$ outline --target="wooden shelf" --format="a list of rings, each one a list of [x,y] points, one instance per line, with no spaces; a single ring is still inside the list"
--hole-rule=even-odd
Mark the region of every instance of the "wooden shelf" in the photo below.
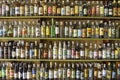
[[[120,40],[120,38],[20,38],[6,37],[1,37],[0,40]]]
[[[89,60],[57,60],[43,59],[0,59],[0,61],[6,61],[11,62],[12,61],[25,62],[36,62],[40,61],[45,62],[104,62],[108,61],[115,62],[116,61],[117,62],[118,61],[119,63],[120,59],[110,60],[93,60],[95,59]]]
[[[120,17],[95,17],[81,16],[8,16],[10,17],[6,16],[8,17],[4,16],[0,16],[0,19],[31,19],[44,18],[48,18],[46,19],[51,18],[57,18],[66,19],[64,18],[69,19],[71,18],[72,19],[120,19]]]

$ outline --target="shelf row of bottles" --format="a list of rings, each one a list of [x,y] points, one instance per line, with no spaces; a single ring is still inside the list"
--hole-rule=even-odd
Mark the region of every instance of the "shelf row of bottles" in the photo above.
[[[24,41],[20,40],[22,41],[12,41],[4,42],[0,42],[0,58],[3,59],[39,59],[62,60],[80,60],[89,60],[91,59],[100,60],[104,59],[111,60],[109,59],[113,60],[120,59],[120,43],[118,42],[105,42],[101,43],[89,42],[71,41],[53,41],[47,42],[39,41],[41,42],[35,41]]]
[[[12,37],[33,38],[64,38],[120,38],[120,22],[118,20],[112,21],[95,20],[94,21],[88,20],[78,21],[80,20],[66,21],[58,21],[51,19],[53,20],[43,21],[15,21],[17,20],[9,21],[5,21],[7,20],[0,21],[0,37]]]
[[[60,1],[61,0],[55,1],[57,0],[46,0],[42,1],[37,0],[33,1],[35,0],[11,0],[13,1],[7,0],[2,0],[4,1],[0,1],[0,15],[3,16],[103,16],[101,17],[105,16],[109,17],[116,16],[120,16],[120,1],[118,0],[117,2],[116,0],[110,1],[82,1],[77,0],[73,1],[67,0],[68,1],[64,0]]]
[[[0,74],[1,72],[0,79],[3,80],[120,80],[120,63],[114,63],[110,62],[106,63],[56,63],[58,62],[51,63],[53,62],[47,63],[33,63],[29,62],[29,63],[22,62],[18,63],[10,62],[1,62],[0,67]]]

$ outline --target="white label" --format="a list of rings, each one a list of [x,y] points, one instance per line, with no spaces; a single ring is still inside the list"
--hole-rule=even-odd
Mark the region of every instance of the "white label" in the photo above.
[[[54,78],[58,78],[58,72],[54,70]]]
[[[69,31],[68,27],[65,27],[65,35],[68,35],[68,29]]]
[[[37,26],[36,28],[36,37],[39,37],[40,35],[40,30]]]
[[[67,58],[70,59],[71,57],[71,50],[69,48],[67,51]]]
[[[49,79],[53,79],[54,75],[52,71],[53,70],[49,70]]]
[[[18,74],[16,73],[14,73],[14,78],[18,78]]]
[[[106,57],[106,50],[103,50],[102,53],[102,58],[105,59]]]
[[[102,70],[102,76],[105,77],[106,75],[106,70]]]
[[[27,73],[23,72],[23,79],[27,79]]]
[[[67,69],[67,77],[71,77],[71,74],[70,69]]]
[[[98,71],[98,78],[102,78],[102,72],[100,71]]]
[[[43,8],[41,7],[39,7],[39,15],[43,15]]]
[[[6,11],[9,11],[9,7],[10,6],[6,5]]]
[[[15,13],[16,15],[20,13],[20,8],[19,7],[15,7]]]
[[[18,78],[20,79],[22,76],[21,72],[18,72]]]
[[[80,77],[80,71],[78,69],[76,72],[76,79],[79,79]]]
[[[83,57],[84,57],[84,51],[82,50],[80,50],[80,56]]]
[[[34,13],[37,13],[38,9],[38,7],[36,6],[34,6]]]
[[[27,72],[27,79],[31,79],[31,75],[32,77],[31,73],[32,72]]]
[[[55,34],[59,34],[59,27],[55,27]]]
[[[16,54],[13,50],[12,52],[12,57],[15,57],[15,53]]]
[[[62,54],[62,48],[59,48],[58,51],[58,59],[62,59],[63,55],[62,56],[63,52]]]
[[[58,78],[62,78],[62,69],[58,69]]]
[[[67,73],[66,69],[63,69],[63,78],[66,78],[67,77]]]
[[[63,48],[63,59],[66,59],[67,55],[67,51],[66,48]]]
[[[93,70],[91,69],[89,69],[89,76],[90,78],[93,77]]]

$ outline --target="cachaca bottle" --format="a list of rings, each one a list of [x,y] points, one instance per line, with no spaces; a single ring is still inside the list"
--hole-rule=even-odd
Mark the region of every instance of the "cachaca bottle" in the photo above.
[[[84,67],[83,63],[80,63],[80,80],[85,80],[84,75]]]
[[[87,11],[88,13],[88,9],[87,4],[88,3],[84,2],[83,6],[83,10],[82,13],[83,11],[83,16],[88,16]]]
[[[107,54],[106,52],[106,58],[109,59],[111,58],[111,47],[110,43],[107,43],[106,50]]]
[[[48,10],[47,1],[48,0],[45,0],[43,4],[43,9],[44,13],[43,11],[44,16],[47,16],[47,10],[48,12],[47,8]]]
[[[80,43],[80,59],[84,59],[85,57],[85,53],[84,44],[82,43]]]
[[[63,52],[62,50],[63,54],[63,59],[65,60],[67,57],[67,48],[65,40],[63,43]]]
[[[42,59],[43,57],[42,53],[43,55],[43,43],[41,41],[39,44],[38,55],[38,59]]]
[[[67,59],[71,59],[71,54],[72,54],[70,41],[68,41],[67,44]]]
[[[100,1],[100,16],[103,17],[104,17],[104,8],[103,1]]]
[[[58,67],[56,61],[54,64],[54,73],[53,71],[54,75],[54,80],[58,80]]]
[[[53,0],[52,11],[52,15],[55,16],[56,16],[57,12],[57,9],[56,0]]]
[[[108,62],[107,67],[107,75],[106,76],[107,80],[111,80],[112,79],[111,76],[112,78],[112,73],[111,64],[112,63]]]
[[[71,10],[70,15],[73,16],[75,15],[75,10],[73,1],[72,3],[71,1],[70,8],[70,12]]]
[[[34,62],[32,66],[32,72],[31,70],[32,76],[32,80],[36,80],[36,64]]]
[[[85,80],[88,80],[88,67],[87,63],[84,63],[84,76]]]
[[[59,38],[60,34],[60,29],[58,21],[56,21],[55,26],[55,32],[56,38]]]
[[[79,43],[77,41],[75,48],[76,59],[80,59],[80,53],[79,48],[80,50],[79,45]]]
[[[50,62],[49,73],[49,80],[54,80],[54,73],[53,66],[52,62]]]
[[[15,16],[20,16],[20,2],[21,1],[17,0],[13,3],[15,4]]]
[[[20,5],[20,16],[24,16],[25,10],[25,6],[24,8],[25,2],[25,1],[20,0],[22,1]]]
[[[59,41],[58,48],[58,59],[63,59],[63,51],[61,50],[63,50],[61,41]]]
[[[66,15],[66,11],[65,8],[66,10],[65,1],[63,0],[61,6],[61,16],[65,16]]]
[[[104,16],[107,17],[109,16],[109,8],[107,2],[108,1],[105,1],[104,10]]]
[[[80,1],[79,4],[79,16],[83,16],[82,8],[83,9],[82,1]]]
[[[90,7],[92,7],[91,11],[91,15],[94,16],[96,15],[96,5],[95,1],[92,1],[92,6]]]
[[[92,13],[91,9],[92,11],[91,2],[89,0],[87,3],[88,10],[87,11],[88,16],[91,16],[91,11]]]
[[[104,42],[102,45],[102,59],[106,59],[107,58],[107,54],[106,45]]]
[[[1,67],[2,75],[1,73],[2,77],[2,80],[5,80],[6,78],[6,73],[5,69],[6,71],[6,67],[5,63],[2,63],[2,69]]]
[[[78,1],[76,0],[75,3],[74,10],[75,8],[75,16],[78,16],[79,12],[79,8]]]
[[[39,5],[38,4],[38,0],[35,0],[34,3],[34,16],[37,16],[38,14],[38,9]]]
[[[19,63],[18,67],[17,65],[18,71],[18,80],[23,80],[23,74],[22,76],[23,69],[22,65],[23,67],[23,63],[21,63],[23,62]]]
[[[67,80],[67,67],[65,62],[63,65],[63,72],[62,70],[63,74],[62,76],[63,80]]]
[[[73,28],[73,33],[72,33],[74,38],[77,38],[78,34],[77,36],[78,31],[78,29],[77,31],[78,26],[76,21],[74,21]]]
[[[77,33],[79,39],[80,37],[81,39],[82,34],[82,30],[81,27],[82,29],[82,24],[80,20],[78,23],[78,32],[77,30],[78,34]]]
[[[48,54],[48,59],[53,59],[53,52],[52,45],[53,44],[49,43]]]
[[[111,43],[111,59],[115,59],[115,44],[113,43]],[[119,53],[116,53],[117,57],[118,55],[117,54]]]
[[[41,32],[40,30],[41,34],[41,37],[44,38],[45,38],[46,33],[45,35],[46,32],[45,27],[46,29],[46,25],[45,21],[42,21],[41,30],[40,28]]]
[[[87,41],[85,44],[85,59],[88,59],[89,57],[89,47]]]
[[[98,80],[98,66],[97,68],[98,64],[99,63],[94,63],[94,77],[93,75],[94,79],[94,80]]]
[[[39,80],[40,78],[40,65],[41,64],[37,63],[36,70],[36,80]]]
[[[71,59],[75,59],[76,55],[75,54],[75,43],[76,42],[72,41],[71,53]]]
[[[42,4],[44,3],[41,1],[40,0],[38,10],[38,14],[39,16],[43,16],[44,14],[42,13],[44,13]]]
[[[51,24],[52,22],[50,31],[51,33],[51,38],[54,38],[55,36],[55,30],[54,19],[52,19],[52,20]]]
[[[63,31],[64,27],[64,24],[62,20],[60,23],[60,38],[64,37],[64,34],[63,36],[64,33],[64,29]]]
[[[120,78],[120,64],[117,64],[117,80],[119,80]]]
[[[102,45],[100,43],[98,46],[98,59],[102,59]]]
[[[63,78],[62,74],[63,76],[63,70],[62,65],[63,64],[59,63],[58,70],[58,80],[62,80]]]
[[[98,80],[102,80],[102,68],[100,63],[99,62],[97,68],[98,66]]]
[[[112,2],[113,8],[113,16],[116,16],[114,17],[118,16],[117,4],[116,0],[113,0],[113,4]]]
[[[113,16],[113,9],[112,2],[110,0],[108,3],[108,16],[111,17]]]
[[[70,79],[71,75],[71,66],[69,62],[67,65],[67,78],[66,76],[67,79],[65,80],[70,80],[71,78]]]
[[[71,75],[71,79],[69,80],[76,80],[75,68],[75,64],[73,62],[72,64]]]
[[[41,63],[40,70],[40,80],[44,80],[45,73],[43,72],[45,72],[45,68],[43,63]]]
[[[45,42],[44,45],[43,56],[44,59],[48,59],[48,53],[47,44]]]
[[[94,47],[93,54],[93,59],[98,59],[98,52],[97,45],[98,44],[94,43]]]
[[[22,71],[23,76],[23,80],[27,80],[27,64],[25,63],[23,63],[23,73]]]
[[[47,38],[50,37],[50,33],[51,35],[50,30],[50,23],[51,22],[47,21],[46,30],[46,36]]]
[[[84,21],[82,24],[82,38],[86,38],[87,36],[87,32],[86,23]]]
[[[77,28],[75,27],[77,26],[73,27],[73,24],[71,20],[69,23],[69,38],[73,37],[74,33],[73,35],[73,31],[76,29],[73,30],[73,28]]]
[[[71,10],[70,12],[71,8],[70,10],[70,4],[69,0],[67,0],[66,3],[66,10],[65,8],[66,12],[66,16],[70,16]]]
[[[118,0],[118,11],[117,9],[118,13],[117,11],[119,17],[120,15],[120,1]]]
[[[45,72],[44,76],[44,80],[49,80],[49,72],[48,65],[49,64],[45,63],[45,69],[44,74]]]
[[[53,49],[53,59],[57,59],[58,57],[58,49],[57,42],[54,42]]]
[[[115,25],[116,25],[115,35],[116,34],[115,38],[120,38],[120,25],[117,21]]]
[[[35,60],[36,59],[38,58],[38,42],[36,40],[34,43],[34,56],[33,54]]]
[[[102,67],[102,80],[106,80],[107,78],[106,77],[107,73],[107,69],[106,64],[103,64]]]
[[[76,80],[80,80],[80,67],[79,63],[76,63],[76,74],[75,72],[76,76],[75,75],[76,79]]]
[[[117,80],[117,68],[115,63],[112,63],[112,73],[111,77],[112,75],[111,79],[113,80]]]
[[[92,32],[92,30],[91,25],[89,20],[88,20],[86,25],[87,31],[87,38],[91,38]]]
[[[53,5],[51,0],[49,0],[47,6],[48,4],[48,10],[47,8],[48,12],[47,11],[49,17],[50,16],[52,15],[52,7]]]
[[[99,1],[96,1],[96,16],[100,16],[100,6]]]
[[[10,1],[8,0],[6,2],[6,16],[9,16],[10,14]]]
[[[100,21],[99,27],[100,31],[99,29],[99,34],[100,36],[98,37],[103,38],[104,38],[104,26],[103,21]]]
[[[88,74],[88,78],[89,80],[93,80],[93,64],[91,63],[89,63]]]
[[[28,14],[26,16],[30,15],[31,16],[35,15],[34,14],[34,0],[31,0],[29,4],[28,2],[25,4],[28,4],[24,6],[26,6],[26,12],[27,10],[26,14]]]
[[[32,80],[32,74],[31,65],[32,64],[28,63],[27,72],[27,80]]]
[[[64,37],[67,38],[69,37],[69,31],[68,22],[66,20],[65,25],[65,26],[64,30],[65,28],[64,33]]]
[[[61,1],[60,0],[56,1],[58,2],[57,5],[57,16],[60,16],[61,14]]]

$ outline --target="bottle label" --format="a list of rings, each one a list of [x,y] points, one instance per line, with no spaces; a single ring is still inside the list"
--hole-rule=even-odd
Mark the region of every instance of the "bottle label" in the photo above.
[[[104,8],[104,14],[105,16],[108,15],[108,8]]]
[[[93,70],[91,69],[89,69],[89,77],[92,78],[93,76]]]
[[[100,28],[100,36],[103,36],[104,34],[104,28]]]
[[[34,6],[34,13],[37,14],[38,12],[38,7],[36,6]]]
[[[54,78],[58,78],[58,71],[54,70]]]
[[[87,33],[86,29],[82,29],[82,37],[85,38],[86,36],[86,31]]]
[[[115,50],[115,58],[118,58],[119,51],[117,50]]]
[[[3,34],[3,30],[1,28],[0,30],[0,36],[4,35]]]
[[[69,49],[67,49],[67,58],[70,59],[71,57],[71,50]]]
[[[103,50],[102,53],[102,58],[105,59],[106,57],[106,50]]]
[[[78,69],[76,72],[76,79],[79,79],[80,77],[80,71]]]
[[[32,78],[35,78],[36,76],[36,71],[34,70],[32,70]]]
[[[73,69],[71,73],[71,78],[75,79],[75,71]]]
[[[117,7],[114,7],[113,10],[113,16],[117,16]]]
[[[111,71],[109,69],[107,72],[107,78],[110,79],[111,79]]]
[[[41,26],[41,36],[43,36],[44,38],[45,34],[45,27],[43,26]]]
[[[65,35],[68,35],[69,30],[68,27],[65,27]]]
[[[88,73],[87,69],[84,69],[84,76],[85,78],[88,77]]]
[[[98,71],[98,78],[102,78],[102,72],[100,71]]]
[[[18,73],[14,73],[14,78],[18,78]]]
[[[100,13],[100,9],[99,5],[97,6],[96,7],[96,14],[98,15]]]
[[[65,7],[62,7],[61,10],[61,15],[65,15]]]
[[[39,12],[38,13],[39,15],[43,15],[43,7],[39,7]]]
[[[110,29],[112,28],[108,29],[108,37],[110,38],[112,35],[112,29]]]
[[[26,11],[25,9],[26,14],[29,14],[29,11],[31,16],[34,12],[34,6],[30,5],[30,7],[29,9],[29,6],[26,6]],[[28,10],[30,9],[30,11]]]
[[[78,37],[81,37],[82,35],[82,30],[80,29],[78,29]]]
[[[79,8],[77,4],[75,7],[75,14],[77,15],[79,11],[78,10],[78,9]]]
[[[39,37],[40,35],[40,30],[37,26],[36,28],[36,32],[35,30],[36,34],[36,37]]]
[[[48,6],[48,14],[52,14],[52,6]]]
[[[54,77],[53,71],[51,70],[49,70],[49,79],[53,79]]]
[[[94,76],[97,77],[98,76],[98,72],[96,71],[94,71]]]
[[[116,72],[112,71],[112,78],[116,78]]]
[[[87,15],[87,9],[85,7],[83,10],[83,14],[86,15]]]
[[[60,14],[61,10],[61,8],[57,8],[57,14]]]
[[[58,78],[62,78],[62,70],[60,69],[58,69]]]
[[[57,10],[56,6],[52,6],[52,11],[53,15],[56,15],[56,10]]]
[[[81,80],[85,79],[84,78],[84,72],[81,72],[80,77]]]
[[[23,6],[20,6],[20,15],[22,15],[26,12],[23,11],[25,11]]]
[[[117,11],[118,11],[118,16],[120,16],[120,6]]]
[[[83,15],[82,10],[82,6],[79,6],[79,16],[82,16]]]
[[[70,77],[71,77],[71,73],[70,69],[67,69],[67,78]]]
[[[66,48],[63,48],[63,59],[66,59],[67,55],[67,51]]]
[[[53,48],[53,59],[57,59],[58,53],[58,52],[57,48]]]
[[[45,72],[45,79],[48,79],[49,75],[48,77],[48,72]]]
[[[6,6],[4,5],[2,5],[2,15],[5,15],[6,11]]]
[[[31,79],[32,75],[31,76],[31,72],[27,72],[27,79]]]
[[[55,34],[59,34],[59,27],[55,27]]]
[[[80,50],[80,56],[83,57],[84,57],[84,51],[82,50]]]
[[[22,77],[22,73],[20,72],[18,72],[18,78],[20,79]]]
[[[12,51],[12,57],[13,59],[16,55],[15,56],[16,52],[14,51]]]
[[[70,15],[70,9],[71,11],[70,7],[71,6],[66,6],[66,15]]]
[[[20,55],[20,49],[16,48],[16,57],[19,57]]]
[[[91,37],[92,32],[92,28],[87,28],[87,37]]]
[[[6,5],[6,11],[9,11],[9,7],[10,6]]]
[[[106,73],[107,75],[106,70],[102,70],[102,76],[105,77],[106,77]]]
[[[17,16],[20,12],[20,8],[19,7],[15,7],[15,13]]]
[[[71,13],[70,11],[71,15],[73,15],[75,14],[75,9],[74,8],[70,8]]]
[[[78,34],[77,30],[78,31],[77,29],[73,29],[73,37],[77,37],[77,32]]]
[[[109,9],[109,15],[112,15],[113,13],[112,9]]]
[[[66,78],[67,77],[67,73],[66,69],[63,69],[63,78]]]

